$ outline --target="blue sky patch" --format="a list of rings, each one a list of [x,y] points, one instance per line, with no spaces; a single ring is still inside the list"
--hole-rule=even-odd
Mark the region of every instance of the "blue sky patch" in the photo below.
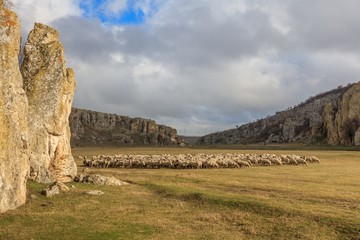
[[[127,0],[127,8],[120,12],[115,14],[110,12],[106,10],[106,5],[110,1],[92,0],[84,0],[80,2],[80,8],[84,11],[83,15],[86,17],[93,17],[98,18],[105,24],[116,25],[120,24],[121,25],[138,25],[143,23],[146,19],[146,17],[151,17],[157,11],[157,7],[155,3],[151,1],[149,8],[149,12],[145,13],[137,4],[142,0]]]

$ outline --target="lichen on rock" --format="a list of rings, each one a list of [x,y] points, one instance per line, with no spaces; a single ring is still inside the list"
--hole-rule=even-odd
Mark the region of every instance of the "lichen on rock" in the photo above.
[[[20,44],[21,30],[20,23],[15,13],[9,10],[3,6],[1,0],[0,11],[0,213],[17,207],[25,202],[26,198],[26,182],[29,169],[28,154],[28,138],[27,115],[28,109],[26,96],[23,88],[23,84],[18,64],[18,58],[20,50]]]
[[[54,29],[48,26],[36,22],[34,29],[30,33],[24,48],[24,60],[21,67],[21,72],[23,77],[25,89],[29,104],[29,118],[28,116],[30,151],[30,178],[40,182],[46,183],[56,181],[68,182],[76,175],[77,169],[76,165],[71,153],[70,140],[69,118],[75,87],[75,79],[73,69],[66,69],[63,46],[58,39],[58,32]]]

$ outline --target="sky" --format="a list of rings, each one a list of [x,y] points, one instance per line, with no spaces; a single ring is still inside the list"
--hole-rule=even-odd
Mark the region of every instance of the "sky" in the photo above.
[[[77,107],[135,117],[149,118],[176,128],[181,135],[202,135],[231,128],[266,116],[295,105],[317,94],[346,84],[360,81],[360,1],[356,0],[209,0],[14,0],[14,8],[23,23],[23,40],[36,22],[47,24],[59,30],[61,40],[64,46],[68,67],[74,68],[77,84],[73,105]]]

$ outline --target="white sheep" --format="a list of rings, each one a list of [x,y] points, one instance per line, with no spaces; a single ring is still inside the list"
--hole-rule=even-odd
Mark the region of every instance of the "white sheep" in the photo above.
[[[249,162],[237,159],[238,160],[235,160],[237,164],[238,164],[240,168],[244,168],[243,167],[245,168],[250,167],[250,163]]]
[[[262,159],[262,158],[258,160],[258,164],[264,166],[271,166],[272,165],[270,161],[266,159]]]
[[[228,160],[227,163],[228,168],[240,168],[239,164],[237,162],[232,160]]]
[[[203,163],[203,166],[206,168],[219,168],[219,166],[216,161],[215,159],[211,159],[206,161]]]
[[[218,154],[209,154],[199,153],[194,155],[189,154],[169,155],[171,154],[151,155],[133,155],[135,154],[125,155],[122,154],[113,156],[105,155],[92,156],[91,160],[83,156],[79,156],[79,159],[83,159],[84,165],[88,167],[131,168],[165,168],[186,169],[215,168],[230,168],[249,167],[253,164],[258,164],[263,166],[280,165],[285,164],[296,165],[301,164],[306,165],[313,162],[320,163],[319,159],[313,156],[311,157],[292,155],[282,155],[278,156],[273,154],[263,154],[259,155],[255,154],[240,154],[236,153]]]
[[[315,157],[316,156],[311,156],[311,159],[313,163],[320,163],[320,162],[319,158]]]

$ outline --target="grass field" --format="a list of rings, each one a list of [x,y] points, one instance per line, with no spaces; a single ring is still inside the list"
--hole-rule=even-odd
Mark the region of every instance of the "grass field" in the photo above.
[[[73,152],[74,156],[83,155],[130,153],[152,154],[161,153],[215,153],[234,152],[273,153],[277,154],[290,153],[305,155],[315,155],[321,159],[321,164],[312,164],[308,166],[253,167],[245,169],[182,170],[160,169],[91,169],[92,172],[119,178],[132,184],[120,187],[102,187],[83,184],[73,184],[76,188],[51,198],[45,198],[37,193],[45,186],[32,182],[28,183],[29,193],[38,196],[17,209],[0,215],[0,239],[328,239],[360,239],[360,152],[354,151],[312,150],[263,150],[212,149],[146,148],[74,148]],[[97,189],[106,193],[101,196],[84,195],[85,190]],[[77,162],[81,171],[81,163]]]

